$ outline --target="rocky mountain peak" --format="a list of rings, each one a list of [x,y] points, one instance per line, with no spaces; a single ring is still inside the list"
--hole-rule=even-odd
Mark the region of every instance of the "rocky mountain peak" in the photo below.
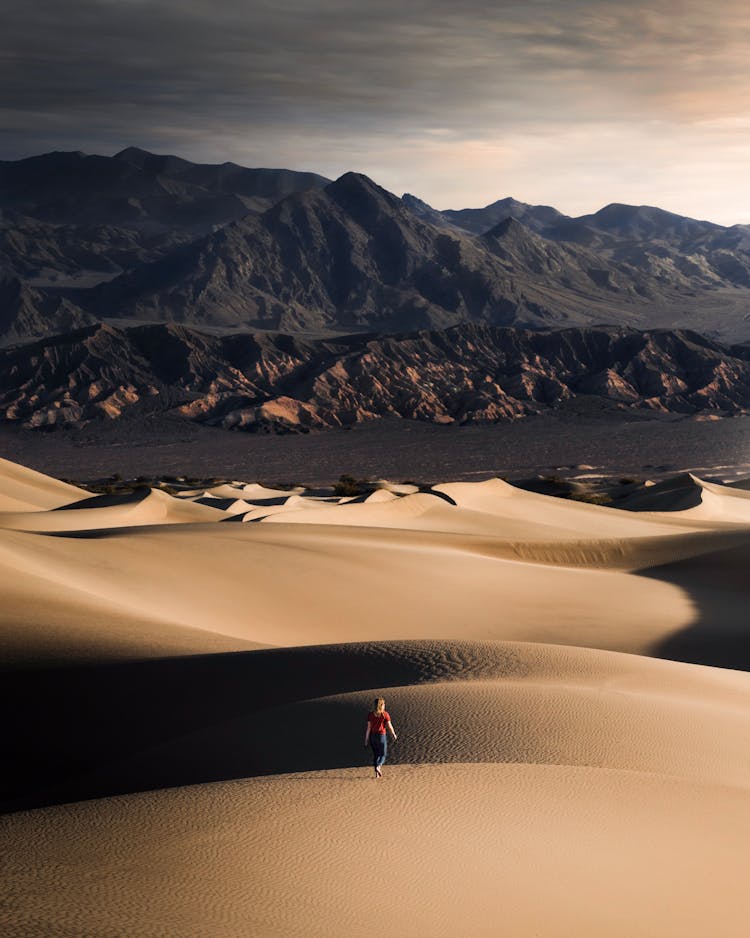
[[[402,203],[397,197],[378,185],[367,176],[353,172],[347,172],[325,188],[325,194],[356,219],[372,217],[373,213],[379,213],[393,211],[403,211]]]
[[[411,211],[425,212],[423,211],[435,212],[435,214],[440,214],[427,203],[425,201],[410,193],[404,193],[401,198],[401,200]]]
[[[129,162],[137,165],[141,165],[148,159],[154,156],[155,154],[135,146],[129,146],[115,154],[112,158]]]
[[[595,213],[578,220],[601,230],[625,237],[635,237],[647,239],[658,239],[666,237],[694,237],[724,230],[721,225],[681,216],[654,206],[642,205],[638,206],[621,203],[611,203]]]
[[[484,238],[509,239],[516,240],[536,240],[529,229],[515,217],[508,216],[493,227],[482,236]]]

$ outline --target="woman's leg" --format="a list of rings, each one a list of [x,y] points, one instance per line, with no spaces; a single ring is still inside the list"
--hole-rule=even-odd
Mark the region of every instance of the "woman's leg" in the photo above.
[[[377,772],[380,766],[384,763],[387,752],[387,747],[386,736],[379,734],[372,734],[369,741],[373,751],[373,766]]]

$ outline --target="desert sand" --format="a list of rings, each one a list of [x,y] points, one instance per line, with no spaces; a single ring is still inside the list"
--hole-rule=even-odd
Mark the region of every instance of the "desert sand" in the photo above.
[[[744,875],[750,818],[750,648],[746,635],[746,571],[750,553],[750,494],[689,476],[634,491],[627,511],[528,493],[501,481],[442,484],[427,492],[382,481],[375,492],[351,499],[236,481],[207,489],[101,497],[0,460],[0,690],[9,725],[0,822],[1,930],[7,936],[360,936],[372,935],[745,937],[748,912]],[[363,742],[365,713],[375,695],[384,696],[398,733],[381,780],[374,780]]]

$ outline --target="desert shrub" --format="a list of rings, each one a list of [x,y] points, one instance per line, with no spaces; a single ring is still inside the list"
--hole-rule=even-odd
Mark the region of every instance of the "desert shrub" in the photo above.
[[[159,489],[167,494],[171,495],[175,495],[178,493],[179,489],[161,480],[157,485]]]
[[[334,493],[340,497],[345,497],[361,495],[364,491],[362,484],[351,475],[343,474],[340,477],[338,482],[334,484]]]
[[[580,492],[578,493],[572,493],[567,496],[571,500],[598,505],[609,505],[614,501],[609,494],[603,493],[594,493]]]

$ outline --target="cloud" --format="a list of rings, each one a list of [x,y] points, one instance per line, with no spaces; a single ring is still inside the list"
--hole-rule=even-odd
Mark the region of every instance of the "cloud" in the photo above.
[[[489,0],[410,0],[374,0],[366,5],[357,0],[73,0],[37,0],[32,4],[4,0],[6,29],[0,41],[0,113],[6,132],[6,158],[58,147],[110,151],[131,143],[207,159],[346,169],[355,157],[375,165],[409,167],[418,153],[430,161],[442,152],[460,167],[486,167],[491,158],[499,170],[520,172],[525,160],[550,173],[535,144],[541,141],[560,158],[559,139],[576,140],[584,160],[586,133],[604,160],[607,132],[624,145],[632,138],[640,160],[650,161],[641,144],[652,129],[701,150],[717,138],[709,123],[723,119],[726,128],[744,115],[749,91],[750,10],[740,2],[615,2],[608,0],[529,0],[524,3]]]

